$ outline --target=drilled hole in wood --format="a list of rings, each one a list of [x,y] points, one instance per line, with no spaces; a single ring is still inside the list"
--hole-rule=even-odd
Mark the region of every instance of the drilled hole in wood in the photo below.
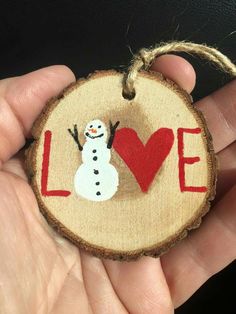
[[[134,98],[136,94],[134,89],[131,93],[128,93],[123,90],[122,93],[122,95],[125,99],[130,100],[134,99]]]

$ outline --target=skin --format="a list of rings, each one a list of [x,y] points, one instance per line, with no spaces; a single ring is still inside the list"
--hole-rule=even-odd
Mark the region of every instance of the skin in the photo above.
[[[23,76],[6,79],[0,82],[0,159],[1,163],[0,180],[0,291],[1,313],[21,314],[44,313],[56,314],[73,313],[119,314],[128,313],[140,314],[153,313],[170,314],[185,301],[209,278],[232,262],[236,256],[236,162],[234,157],[236,152],[236,80],[196,103],[197,107],[205,114],[219,160],[219,176],[216,201],[211,211],[204,219],[201,227],[159,259],[144,257],[135,262],[116,262],[108,260],[101,260],[86,254],[61,237],[49,227],[40,213],[35,197],[28,183],[22,164],[22,153],[17,152],[23,147],[26,137],[30,137],[30,131],[33,123],[44,107],[46,100],[58,94],[62,89],[75,80],[73,73],[66,66],[51,66]],[[195,74],[191,65],[181,57],[167,55],[158,58],[152,66],[152,70],[158,71],[176,82],[190,93],[195,86]]]

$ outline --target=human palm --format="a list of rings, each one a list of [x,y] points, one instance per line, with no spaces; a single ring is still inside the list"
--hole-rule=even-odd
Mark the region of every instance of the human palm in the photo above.
[[[30,130],[34,121],[49,98],[55,96],[65,87],[75,79],[71,71],[65,66],[51,66],[20,77],[12,78],[0,81],[0,158],[1,162],[0,183],[0,297],[1,313],[12,314],[42,314],[107,313],[118,314],[122,313],[169,314],[192,295],[208,278],[234,260],[236,255],[236,197],[235,190],[236,164],[234,156],[236,149],[236,105],[234,101],[236,94],[236,83],[232,82],[220,90],[198,102],[196,106],[205,113],[208,125],[213,137],[215,150],[218,154],[220,164],[217,197],[214,207],[204,220],[201,227],[159,259],[144,257],[135,262],[119,262],[98,259],[82,251],[51,229],[39,211],[36,199],[26,177],[23,166],[24,154],[18,150],[24,146],[25,138],[30,136]],[[155,61],[152,68],[175,81],[190,93],[195,82],[195,74],[190,64],[182,58],[175,56],[162,56]]]

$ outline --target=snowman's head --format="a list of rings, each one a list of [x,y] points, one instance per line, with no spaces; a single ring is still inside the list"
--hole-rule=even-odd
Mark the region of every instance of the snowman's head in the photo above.
[[[93,120],[88,123],[85,129],[84,134],[86,138],[86,140],[96,140],[94,139],[105,141],[107,140],[107,130],[105,124],[101,121],[97,119],[95,120]]]

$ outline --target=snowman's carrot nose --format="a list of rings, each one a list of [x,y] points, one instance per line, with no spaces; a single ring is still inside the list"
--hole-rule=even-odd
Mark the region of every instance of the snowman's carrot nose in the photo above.
[[[97,130],[93,128],[88,130],[93,133],[97,133]]]

